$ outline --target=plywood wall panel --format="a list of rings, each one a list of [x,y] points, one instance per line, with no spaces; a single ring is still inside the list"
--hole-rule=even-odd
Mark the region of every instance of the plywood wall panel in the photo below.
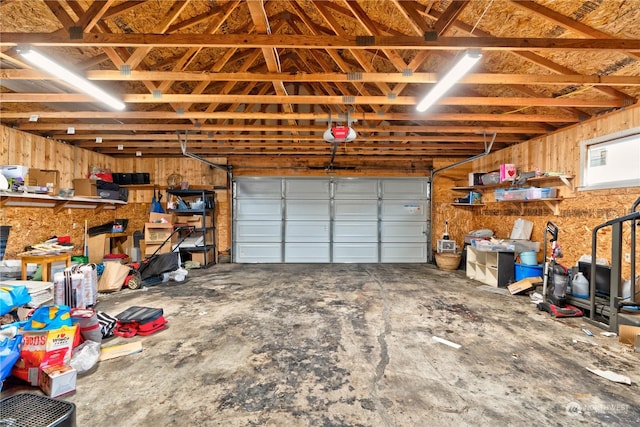
[[[474,208],[466,225],[467,231],[482,228],[492,229],[498,237],[508,237],[516,219],[523,218],[534,223],[532,240],[543,243],[543,233],[548,221],[554,222],[560,229],[559,239],[564,251],[563,262],[570,266],[575,264],[582,254],[590,254],[592,247],[591,241],[592,231],[597,225],[629,213],[631,205],[640,195],[640,187],[592,191],[573,191],[561,185],[560,194],[564,199],[559,205],[559,215],[555,216],[551,210],[539,202],[522,204],[506,203],[488,203],[484,208]],[[474,172],[496,171],[501,163],[514,163],[522,170],[558,171],[574,175],[573,184],[580,187],[580,142],[640,126],[640,107],[633,107],[586,121],[560,132],[545,135],[491,154],[472,163],[471,168]],[[598,256],[611,259],[611,228],[598,232]],[[444,221],[444,217],[452,215],[445,207],[434,210],[434,226]],[[630,226],[623,230],[623,253],[630,253]],[[623,262],[623,275],[629,275],[630,264]],[[469,209],[462,209],[464,215],[469,215]],[[437,190],[437,194],[442,194],[442,190]],[[543,261],[540,253],[538,261]]]

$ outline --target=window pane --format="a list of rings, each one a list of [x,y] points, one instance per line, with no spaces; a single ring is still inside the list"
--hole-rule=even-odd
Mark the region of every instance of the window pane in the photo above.
[[[612,136],[583,142],[582,147],[582,182],[584,187],[603,188],[609,188],[640,185],[640,129],[635,129],[617,137]]]

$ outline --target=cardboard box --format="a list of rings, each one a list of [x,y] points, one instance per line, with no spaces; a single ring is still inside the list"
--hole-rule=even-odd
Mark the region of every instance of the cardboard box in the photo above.
[[[73,179],[74,195],[77,197],[98,197],[97,188],[97,181],[90,179]]]
[[[167,242],[167,243],[163,245],[159,244],[145,244],[144,254],[146,256],[153,255],[158,249],[157,254],[159,254],[168,253],[172,251],[172,246],[171,242]]]
[[[205,251],[201,251],[197,252],[193,251],[195,252],[190,252],[192,261],[196,261],[200,263],[201,265],[205,265]],[[216,261],[214,257],[214,253],[213,249],[208,249],[206,253],[207,264],[210,264]]]
[[[162,222],[172,224],[176,223],[176,215],[173,213],[162,213],[150,212],[149,217],[149,222],[154,223]]]
[[[60,174],[58,170],[46,170],[33,168],[29,168],[27,185],[31,186],[35,186],[48,187],[48,194],[58,195],[60,190]]]
[[[39,386],[46,395],[50,397],[56,397],[75,391],[76,387],[77,371],[69,365],[63,365],[59,366],[51,366],[43,368],[40,374]]]
[[[145,223],[145,240],[147,245],[152,244],[161,243],[171,236],[173,232],[173,224],[169,223]],[[173,242],[175,239],[175,234],[171,241]]]
[[[541,277],[530,277],[523,279],[512,284],[507,286],[507,288],[512,295],[520,293],[530,289],[535,288],[536,284],[544,282]]]
[[[517,172],[516,165],[514,164],[501,164],[500,167],[500,182],[509,181],[514,181],[516,178]]]
[[[640,352],[640,327],[627,325],[619,325],[618,329],[619,341],[621,343],[633,346],[636,352]]]
[[[48,330],[38,330],[24,331],[23,336],[20,359],[16,362],[12,369],[12,375],[25,381],[36,387],[39,383],[40,370],[42,366],[67,364],[70,360],[73,347],[79,340],[79,333],[77,333],[77,326],[75,325],[70,327],[64,326],[58,329]]]
[[[209,215],[206,216],[202,215],[195,215],[191,216],[176,216],[176,224],[185,224],[192,227],[199,228],[205,228],[213,227],[213,217]]]

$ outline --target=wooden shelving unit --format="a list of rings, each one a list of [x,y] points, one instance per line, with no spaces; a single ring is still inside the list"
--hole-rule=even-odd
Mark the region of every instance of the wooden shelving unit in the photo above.
[[[120,200],[83,197],[76,197],[68,198],[43,194],[23,193],[17,193],[0,191],[0,207],[25,207],[48,208],[53,208],[54,212],[57,213],[64,209],[93,209],[98,212],[104,210],[112,210],[120,206],[128,203]]]
[[[542,176],[527,179],[526,184],[532,186],[541,186],[545,184],[552,187],[565,186],[572,192],[575,188],[572,181],[575,176],[569,175],[554,175],[550,176]],[[564,200],[561,196],[554,198],[535,199],[521,200],[502,200],[494,203],[506,203],[519,204],[522,216],[524,209],[524,205],[528,203],[542,203],[552,211],[554,216],[559,215],[559,203]],[[462,186],[452,187],[452,191],[458,191],[462,192],[475,191],[482,193],[500,188],[509,188],[514,185],[510,182],[502,182],[504,183],[475,186]],[[464,207],[468,207],[485,206],[485,203],[479,204],[452,203],[451,206]]]

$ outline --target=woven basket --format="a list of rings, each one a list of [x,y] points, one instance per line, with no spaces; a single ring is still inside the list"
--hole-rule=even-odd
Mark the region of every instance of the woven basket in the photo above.
[[[435,257],[437,266],[443,270],[456,270],[460,263],[461,258],[461,254],[451,253],[436,253]]]

